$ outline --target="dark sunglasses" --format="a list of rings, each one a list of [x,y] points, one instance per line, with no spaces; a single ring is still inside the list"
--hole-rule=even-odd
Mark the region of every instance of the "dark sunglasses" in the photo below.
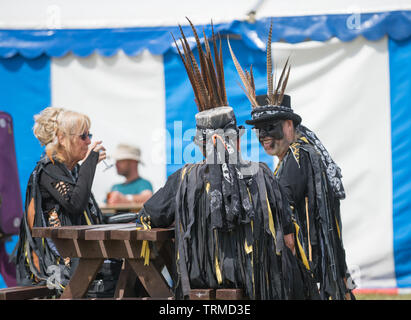
[[[91,140],[93,135],[90,133],[83,133],[83,134],[78,136],[84,141],[88,138]]]

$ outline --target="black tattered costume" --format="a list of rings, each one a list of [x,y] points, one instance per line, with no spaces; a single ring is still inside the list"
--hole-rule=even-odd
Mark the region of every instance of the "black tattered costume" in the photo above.
[[[16,261],[17,267],[17,280],[20,285],[26,285],[44,283],[51,277],[60,291],[64,289],[74,270],[78,260],[65,257],[61,257],[52,241],[47,238],[32,238],[31,233],[32,227],[51,227],[75,225],[97,224],[102,223],[102,214],[91,192],[91,188],[99,155],[93,150],[82,165],[77,165],[70,172],[64,164],[55,159],[51,161],[46,155],[38,162],[30,177],[26,191],[25,212],[20,229],[20,235],[17,247]],[[56,278],[56,268],[60,269]]]
[[[286,152],[275,171],[276,178],[284,189],[292,209],[292,218],[295,228],[296,254],[312,277],[319,285],[320,299],[354,299],[347,282],[349,276],[346,265],[342,237],[342,228],[340,212],[340,199],[344,199],[345,195],[341,179],[341,171],[331,158],[324,146],[312,131],[301,125],[301,117],[291,110],[291,99],[285,92],[290,72],[289,58],[287,59],[277,83],[275,83],[272,67],[271,47],[272,25],[271,23],[267,43],[267,95],[256,95],[252,67],[249,72],[243,71],[230,46],[230,51],[235,65],[244,86],[244,90],[252,106],[251,119],[245,122],[254,126],[261,144],[270,150],[270,154],[281,155]],[[295,135],[294,142],[288,134],[286,138],[283,126],[285,120],[292,120]]]
[[[349,292],[346,281],[349,277],[345,259],[345,252],[342,239],[342,226],[340,212],[340,200],[345,193],[339,175],[340,170],[328,155],[328,167],[326,158],[328,154],[325,149],[319,149],[322,145],[312,132],[300,125],[297,129],[297,133],[300,137],[291,145],[287,153],[276,169],[275,173],[278,180],[285,189],[291,205],[294,209],[293,216],[301,231],[296,234],[299,247],[298,254],[308,269],[312,270],[316,280],[320,284],[320,294],[323,299],[344,299],[345,295]],[[311,135],[316,140],[311,140],[307,134]],[[318,146],[309,142],[317,142]]]
[[[214,33],[212,39],[214,50],[214,62],[206,37],[205,41],[206,53],[202,49],[201,44],[193,24],[192,27],[199,51],[200,65],[196,61],[183,33],[181,42],[184,52],[184,56],[176,45],[194,91],[196,102],[200,112],[196,114],[196,134],[194,141],[204,153],[205,161],[195,164],[188,164],[168,178],[167,183],[146,202],[141,212],[142,219],[150,220],[151,226],[164,227],[175,223],[175,254],[177,274],[174,280],[175,297],[182,300],[189,295],[190,289],[207,288],[241,288],[246,296],[252,299],[301,299],[307,296],[315,297],[312,280],[304,267],[284,243],[284,234],[292,233],[291,212],[284,193],[273,174],[265,164],[245,161],[241,159],[238,149],[240,134],[232,108],[228,107],[225,90],[221,48],[218,54]]]
[[[352,300],[353,296],[347,282],[350,277],[347,268],[342,238],[342,225],[340,211],[340,201],[346,197],[341,179],[341,170],[335,163],[319,139],[311,130],[300,124],[301,119],[290,107],[290,97],[286,95],[280,106],[268,105],[263,105],[267,96],[257,96],[257,100],[264,106],[257,106],[252,112],[252,120],[246,120],[248,124],[255,125],[259,132],[260,138],[267,136],[275,136],[276,132],[275,127],[282,128],[283,121],[288,119],[293,121],[295,127],[296,140],[292,142],[283,158],[278,164],[274,174],[281,185],[284,189],[292,209],[292,219],[295,227],[297,255],[319,284],[319,291],[321,299],[331,299],[335,300],[346,299],[348,294]],[[272,129],[271,134],[268,129],[263,129],[268,127]]]
[[[161,227],[170,226],[175,220],[177,276],[175,290],[176,298],[183,298],[189,294],[189,290],[195,288],[243,288],[246,296],[255,299],[302,299],[311,293],[313,286],[308,274],[284,244],[283,235],[292,232],[291,212],[284,193],[268,167],[264,164],[242,161],[239,156],[237,163],[223,162],[188,164],[169,177],[166,184],[147,201],[141,212],[142,216],[149,218],[151,226]],[[208,137],[204,139],[209,145],[205,147],[208,156],[216,155],[218,159],[229,158],[229,148],[225,148],[223,142],[227,145],[232,144],[235,139],[228,138],[227,131],[215,130],[207,130]],[[219,142],[223,147],[223,154],[217,151]],[[212,146],[213,136],[217,144]],[[237,151],[233,144],[231,149]]]

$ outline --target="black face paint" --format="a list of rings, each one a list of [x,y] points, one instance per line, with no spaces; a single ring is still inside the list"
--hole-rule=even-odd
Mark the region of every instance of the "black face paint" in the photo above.
[[[273,138],[275,140],[280,140],[284,138],[283,127],[283,121],[279,121],[279,122],[268,124],[268,123],[261,125],[255,127],[254,129],[258,130],[258,134],[259,140],[261,143],[264,138],[269,137]]]

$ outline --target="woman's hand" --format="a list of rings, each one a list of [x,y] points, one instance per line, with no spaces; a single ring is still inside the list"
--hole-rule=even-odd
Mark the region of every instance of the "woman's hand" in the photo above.
[[[102,141],[95,141],[97,142],[93,142],[89,148],[89,150],[85,158],[86,159],[92,151],[100,153],[99,154],[99,156],[98,163],[105,159],[106,159],[106,150],[102,144],[101,146]]]

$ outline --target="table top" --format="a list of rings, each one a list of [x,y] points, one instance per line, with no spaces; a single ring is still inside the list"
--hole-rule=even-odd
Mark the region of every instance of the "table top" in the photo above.
[[[140,203],[118,203],[120,204],[115,204],[109,205],[105,204],[99,206],[103,214],[111,214],[119,212],[137,212],[141,210],[144,204]]]
[[[65,239],[86,240],[140,240],[159,241],[168,240],[174,238],[174,228],[154,228],[145,230],[143,229],[138,229],[135,223],[125,223],[121,224],[111,224],[89,225],[72,226],[52,227],[34,227],[32,230],[32,237]]]

